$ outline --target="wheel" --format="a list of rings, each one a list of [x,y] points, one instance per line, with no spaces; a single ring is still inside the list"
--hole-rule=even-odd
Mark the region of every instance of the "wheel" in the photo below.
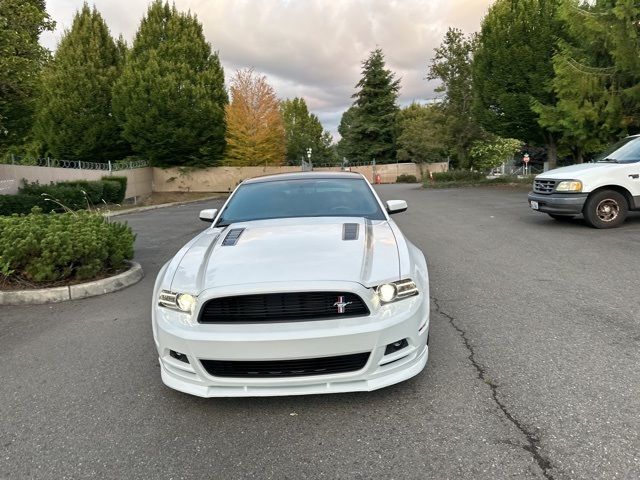
[[[574,217],[574,215],[564,215],[552,214],[548,214],[550,217],[558,221],[563,222],[567,222],[573,219]]]
[[[611,190],[602,190],[589,196],[583,209],[585,221],[592,227],[601,229],[618,227],[625,221],[628,211],[628,203],[625,197],[618,192]]]

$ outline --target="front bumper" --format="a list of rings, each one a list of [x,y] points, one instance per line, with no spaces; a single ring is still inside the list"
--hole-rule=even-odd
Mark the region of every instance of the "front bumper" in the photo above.
[[[330,393],[374,390],[403,381],[416,375],[424,368],[428,357],[429,307],[428,294],[422,294],[374,309],[369,316],[340,319],[260,324],[200,324],[181,313],[157,306],[153,307],[154,336],[159,355],[162,381],[171,388],[201,397],[273,396]],[[352,372],[306,376],[255,378],[216,377],[209,374],[202,365],[201,360],[259,361],[305,359],[345,355],[370,352],[369,360],[362,369]],[[408,345],[398,351],[385,355],[387,345],[405,339]],[[170,355],[171,350],[185,354],[189,363],[178,360]],[[359,293],[364,300],[368,290],[361,287],[364,291]]]
[[[537,211],[547,213],[562,215],[577,215],[582,213],[583,207],[588,195],[587,193],[572,193],[564,194],[560,193],[542,194],[531,192],[528,195],[528,200],[530,207],[532,201],[537,202],[538,206]]]

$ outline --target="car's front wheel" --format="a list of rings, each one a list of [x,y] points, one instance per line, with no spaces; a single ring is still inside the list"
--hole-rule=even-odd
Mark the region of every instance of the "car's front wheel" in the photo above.
[[[583,212],[585,220],[591,227],[602,229],[619,227],[625,221],[628,211],[628,204],[626,199],[621,193],[611,190],[602,190],[589,196],[584,206]]]

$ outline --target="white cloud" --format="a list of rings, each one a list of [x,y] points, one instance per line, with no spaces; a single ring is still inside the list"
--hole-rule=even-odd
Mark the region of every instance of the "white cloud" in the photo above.
[[[350,105],[354,87],[360,76],[360,64],[374,48],[381,47],[385,53],[387,64],[402,80],[400,99],[402,104],[433,97],[434,84],[424,79],[431,54],[450,25],[468,32],[476,31],[491,0],[186,0],[174,0],[178,9],[193,11],[203,24],[207,39],[219,53],[228,78],[237,68],[252,67],[266,75],[281,98],[299,96],[305,98],[311,110],[318,114],[325,127],[335,133],[342,112]],[[95,0],[95,5],[105,18],[114,36],[122,34],[130,42],[148,5],[148,0]],[[82,0],[50,0],[47,6],[52,18],[58,22],[56,32],[43,35],[42,43],[53,49],[65,28],[69,28],[74,13],[82,4]]]

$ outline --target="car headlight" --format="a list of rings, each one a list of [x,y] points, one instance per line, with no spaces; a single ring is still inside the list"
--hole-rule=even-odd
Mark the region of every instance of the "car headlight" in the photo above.
[[[379,285],[375,290],[378,297],[381,303],[388,303],[400,300],[418,294],[418,289],[415,283],[409,279],[408,279],[398,281]]]
[[[177,293],[166,290],[161,290],[158,301],[159,305],[188,313],[192,313],[196,303],[196,297],[187,293]]]
[[[556,191],[561,192],[581,192],[583,187],[582,182],[577,180],[568,180],[566,181],[561,181],[556,187]]]

